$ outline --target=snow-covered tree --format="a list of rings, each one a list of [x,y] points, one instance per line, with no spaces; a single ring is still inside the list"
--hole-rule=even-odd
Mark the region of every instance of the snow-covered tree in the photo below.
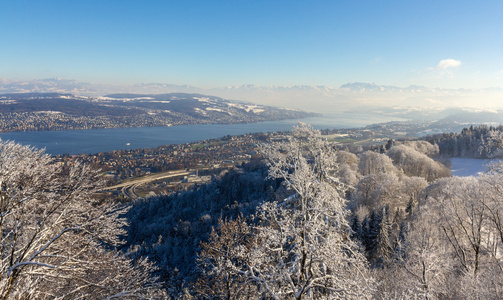
[[[439,155],[439,148],[437,144],[432,144],[426,141],[422,141],[421,140],[417,141],[407,141],[403,142],[404,145],[413,149],[428,156],[429,157],[435,157]]]
[[[337,159],[338,167],[337,177],[345,184],[349,186],[355,186],[358,182],[359,178],[358,169],[359,159],[355,154],[345,151],[338,151]]]
[[[358,167],[361,175],[365,176],[373,174],[379,174],[391,172],[398,174],[401,172],[393,165],[393,161],[390,158],[383,154],[378,153],[371,151],[366,151],[360,155],[360,159]]]
[[[401,179],[403,183],[401,191],[403,195],[402,197],[403,203],[407,203],[407,206],[412,199],[412,205],[416,203],[419,199],[421,193],[428,185],[427,181],[422,177],[409,177],[405,176]]]
[[[399,250],[403,255],[397,255],[398,264],[395,267],[403,273],[399,276],[404,279],[400,286],[412,292],[418,297],[428,299],[435,299],[440,297],[448,291],[448,275],[453,272],[452,261],[449,256],[448,244],[443,240],[442,233],[437,226],[432,226],[435,218],[428,209],[424,209],[416,217],[405,237],[399,241]]]
[[[351,195],[352,200],[351,207],[354,208],[363,205],[371,209],[380,209],[385,206],[390,206],[393,210],[397,207],[404,206],[409,196],[403,192],[403,183],[395,173],[384,173],[380,174],[373,174],[365,176],[359,181]],[[401,177],[405,178],[406,176]]]
[[[442,179],[438,180],[424,191],[425,199],[416,210],[416,214],[423,215],[427,213],[431,216],[426,222],[426,226],[430,226],[439,233],[431,232],[430,237],[436,235],[440,241],[430,243],[444,246],[445,250],[440,256],[443,264],[450,264],[453,270],[448,281],[449,289],[444,283],[443,288],[449,291],[454,298],[477,299],[501,298],[503,293],[501,292],[500,285],[503,278],[503,261],[500,250],[502,246],[498,229],[501,225],[499,218],[501,211],[501,177],[497,174],[488,174],[479,178],[471,177],[462,178],[456,177]],[[433,262],[432,265],[439,265],[439,262]],[[420,233],[426,231],[426,229],[420,229]],[[459,290],[458,285],[463,287]]]
[[[195,290],[198,296],[202,298],[214,298],[230,300],[235,299],[259,298],[259,291],[256,286],[246,274],[247,268],[249,264],[249,252],[254,246],[256,239],[252,227],[247,224],[246,221],[240,217],[235,220],[224,221],[220,218],[218,229],[211,232],[209,241],[201,244],[201,251],[198,257],[199,267],[203,270],[202,275],[197,281],[195,285]]]
[[[126,209],[93,198],[93,192],[102,185],[98,172],[85,165],[77,163],[66,173],[62,174],[62,166],[55,163],[51,157],[38,150],[11,142],[0,142],[0,285],[0,299],[75,299],[122,298],[142,296],[146,297],[154,295],[154,289],[150,282],[149,272],[152,266],[144,261],[138,262],[137,267],[133,267],[132,261],[113,249],[121,243],[118,236],[125,233],[123,228],[126,224],[121,216]]]
[[[407,176],[420,176],[425,178],[428,182],[432,182],[436,179],[450,176],[450,170],[445,166],[422,153],[412,148],[404,145],[393,146],[386,154],[392,159],[394,165],[401,169]]]
[[[247,290],[250,294],[236,293],[228,293],[228,289],[224,287],[213,290],[212,295],[228,299],[259,299],[346,299],[350,298],[361,299],[371,298],[375,286],[365,258],[358,247],[350,238],[352,231],[349,225],[345,199],[343,197],[345,184],[333,176],[337,171],[336,151],[330,144],[321,138],[319,132],[304,124],[300,124],[292,130],[291,138],[286,142],[263,145],[263,151],[269,160],[270,168],[270,177],[284,180],[286,198],[263,203],[258,210],[249,227],[240,221],[233,221],[221,226],[219,235],[212,234],[209,244],[204,244],[201,259],[205,274],[210,280],[214,280],[232,287],[242,284],[255,286]],[[253,234],[241,234],[243,229]],[[223,270],[219,275],[214,270]],[[212,289],[204,289],[205,294]],[[235,230],[226,230],[238,226]]]
[[[479,270],[483,253],[486,246],[484,242],[486,235],[490,233],[484,229],[489,227],[489,221],[486,217],[486,207],[483,203],[485,198],[485,192],[481,189],[477,179],[472,177],[463,178],[455,177],[443,179],[430,186],[425,192],[431,210],[437,214],[437,219],[434,219],[436,225],[441,229],[452,249],[460,268],[465,271],[476,274]]]
[[[321,297],[329,299],[346,298],[369,298],[373,289],[373,281],[368,272],[365,258],[350,238],[351,230],[347,219],[346,200],[342,197],[343,193],[342,185],[332,175],[337,172],[336,152],[328,142],[320,137],[320,133],[309,126],[301,123],[292,130],[292,135],[288,142],[266,145],[263,149],[270,162],[270,177],[283,179],[292,195],[284,200],[264,203],[258,214],[260,226],[257,230],[260,243],[250,252],[251,260],[247,274],[265,290],[273,298],[317,299]]]

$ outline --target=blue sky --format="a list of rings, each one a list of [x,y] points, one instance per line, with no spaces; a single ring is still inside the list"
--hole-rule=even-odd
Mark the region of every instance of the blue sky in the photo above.
[[[26,80],[56,77],[97,83],[128,84],[144,82],[155,82],[192,85],[206,88],[246,84],[270,86],[319,85],[337,87],[344,83],[356,81],[398,86],[419,85],[448,88],[470,88],[503,87],[503,1],[227,1],[17,1],[0,1],[0,79]]]

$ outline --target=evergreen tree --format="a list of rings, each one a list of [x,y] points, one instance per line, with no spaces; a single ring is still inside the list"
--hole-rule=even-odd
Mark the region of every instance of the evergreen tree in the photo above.
[[[386,261],[391,257],[393,250],[391,239],[392,229],[392,223],[391,219],[389,215],[389,207],[385,205],[382,209],[380,213],[381,222],[379,228],[376,244],[376,261],[382,263]]]
[[[351,238],[354,240],[358,240],[359,242],[362,232],[362,227],[359,220],[358,216],[355,214],[353,214],[351,220],[350,224],[352,231],[352,233]]]
[[[397,241],[395,248],[395,255],[397,258],[405,260],[406,259],[407,247],[406,239],[409,229],[408,223],[404,220],[400,223],[399,230]]]
[[[369,219],[367,215],[366,215],[362,222],[361,227],[361,233],[359,237],[360,240],[366,252],[369,247],[369,238],[368,240],[369,232]]]
[[[405,210],[405,211],[409,217],[412,215],[414,208],[414,199],[411,197],[409,201]]]
[[[366,250],[369,261],[374,262],[378,254],[378,238],[380,230],[382,220],[382,216],[375,210],[373,210],[370,216],[367,234],[366,234],[365,238],[366,244]]]

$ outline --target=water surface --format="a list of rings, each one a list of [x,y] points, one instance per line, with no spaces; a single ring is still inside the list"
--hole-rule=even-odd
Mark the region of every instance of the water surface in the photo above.
[[[114,129],[73,130],[53,131],[23,132],[0,133],[1,140],[12,140],[25,145],[29,145],[39,148],[45,148],[46,152],[54,155],[63,154],[86,154],[126,149],[149,148],[170,144],[179,144],[221,137],[228,135],[237,135],[260,132],[285,131],[289,130],[300,121],[311,124],[315,128],[319,129],[332,128],[345,128],[360,127],[381,122],[391,121],[389,117],[362,114],[358,115],[341,113],[299,120],[289,120],[242,124],[224,125],[220,124],[200,125],[189,125],[165,127],[122,128]]]

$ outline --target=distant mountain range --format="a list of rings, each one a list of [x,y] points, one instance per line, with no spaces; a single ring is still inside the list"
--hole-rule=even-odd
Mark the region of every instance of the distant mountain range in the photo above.
[[[101,84],[86,82],[79,82],[75,80],[69,80],[57,78],[44,79],[27,81],[17,81],[0,79],[0,94],[5,93],[58,93],[63,94],[68,93],[80,96],[90,96],[95,97],[113,93],[142,93],[155,94],[175,92],[188,92],[192,93],[199,92],[203,90],[186,85],[161,84],[155,83],[145,83],[128,86]]]
[[[197,94],[179,93],[157,94],[133,94],[127,93],[106,95],[102,97],[93,97],[75,96],[71,94],[49,93],[12,93],[8,94],[0,94],[0,131],[22,131],[78,129],[165,126],[195,124],[217,124],[252,123],[256,122],[303,118],[317,115],[317,114],[253,104],[244,102],[231,101],[218,97]]]
[[[338,87],[316,86],[260,86],[251,84],[208,89],[203,89],[188,85],[180,85],[161,83],[145,83],[130,85],[114,85],[100,84],[55,78],[47,79],[27,81],[0,80],[0,93],[27,93],[31,92],[48,93],[69,93],[80,96],[89,96],[96,97],[114,93],[156,94],[175,93],[194,93],[214,95],[227,99],[233,99],[247,101],[258,104],[328,113],[365,108],[388,107],[440,108],[459,107],[467,107],[490,108],[503,107],[503,88],[473,89],[455,89],[433,88],[415,85],[400,87],[358,82],[347,83]]]
[[[323,86],[302,85],[290,86],[261,86],[252,84],[248,84],[236,86],[229,86],[204,90],[195,86],[160,83],[143,83],[131,85],[116,85],[100,84],[55,78],[27,81],[11,81],[0,78],[0,93],[28,93],[32,92],[47,93],[71,93],[76,95],[89,96],[100,96],[114,92],[131,93],[144,93],[153,94],[177,92],[194,93],[201,93],[204,91],[227,92],[237,91],[258,92],[285,92],[289,91],[298,92],[315,92],[329,94],[335,94],[347,92],[361,93],[370,92],[426,93],[437,92],[475,92],[480,90],[430,88],[423,86],[412,85],[404,88],[402,87],[379,85],[372,83],[354,82],[343,84],[338,88]],[[497,88],[483,90],[502,91],[503,89]]]
[[[100,84],[55,78],[38,80],[25,81],[0,80],[0,93],[23,93],[32,92],[70,94],[97,98],[115,93],[149,95],[180,93],[206,95],[214,95],[221,99],[236,99],[270,107],[279,107],[297,110],[317,112],[326,115],[339,115],[346,112],[376,114],[386,116],[413,119],[439,119],[446,118],[453,114],[472,120],[475,114],[480,122],[484,122],[480,111],[486,111],[485,115],[503,122],[498,113],[493,112],[503,110],[503,88],[469,89],[456,89],[434,88],[416,85],[401,87],[358,82],[345,83],[339,87],[315,86],[261,86],[251,84],[208,89],[203,89],[188,85],[179,85],[160,83],[146,83],[124,86]],[[141,104],[136,100],[136,105],[145,106],[145,103]],[[459,115],[459,110],[465,111]]]

